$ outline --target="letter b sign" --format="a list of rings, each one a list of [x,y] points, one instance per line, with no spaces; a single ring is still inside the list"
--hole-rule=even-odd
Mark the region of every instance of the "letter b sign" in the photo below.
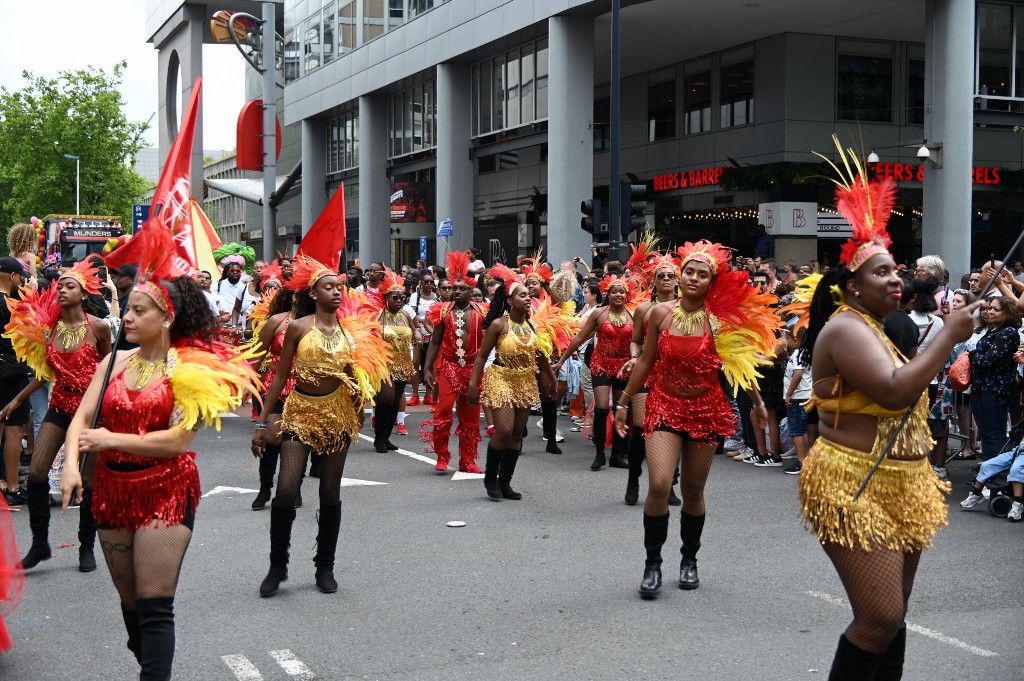
[[[797,229],[804,228],[807,226],[807,223],[804,211],[803,209],[793,209],[793,227]]]

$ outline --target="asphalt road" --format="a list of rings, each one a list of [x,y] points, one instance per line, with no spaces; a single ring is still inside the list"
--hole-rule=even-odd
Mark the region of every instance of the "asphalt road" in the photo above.
[[[251,431],[247,418],[224,419],[223,432],[203,431],[195,441],[205,494],[177,593],[176,679],[389,679],[393,680],[560,679],[825,679],[838,637],[851,618],[839,581],[813,536],[799,527],[795,477],[717,457],[707,487],[708,516],[700,559],[701,588],[687,593],[674,587],[678,529],[676,508],[665,553],[666,584],[658,601],[642,601],[636,594],[643,568],[641,508],[623,505],[625,470],[589,471],[593,451],[560,419],[567,438],[561,457],[545,453],[534,417],[514,482],[524,500],[489,502],[479,479],[435,475],[414,432],[423,412],[409,416],[410,436],[392,438],[412,455],[376,453],[364,440],[349,455],[337,573],[339,593],[324,596],[314,587],[315,480],[307,479],[293,535],[290,577],[276,597],[261,600],[256,592],[267,568],[269,513],[249,509],[254,493],[219,488],[256,489],[258,472],[247,447]],[[1024,652],[1019,633],[1024,591],[1019,569],[1024,526],[993,518],[984,510],[960,511],[968,464],[950,465],[954,488],[949,525],[923,560],[912,599],[905,679],[1022,679]],[[54,511],[50,540],[57,556],[28,573],[23,604],[8,621],[15,644],[0,660],[0,679],[23,680],[133,678],[139,669],[127,649],[117,598],[104,566],[90,575],[77,572],[77,547],[55,548],[76,542],[77,511],[61,517]],[[13,514],[21,549],[30,543],[27,512]],[[446,527],[451,520],[465,521],[465,528]]]

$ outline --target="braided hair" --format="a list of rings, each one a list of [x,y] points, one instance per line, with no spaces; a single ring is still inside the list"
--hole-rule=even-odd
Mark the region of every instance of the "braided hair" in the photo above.
[[[838,306],[833,297],[831,289],[835,286],[845,293],[846,286],[855,274],[844,266],[840,265],[829,270],[821,279],[815,291],[809,307],[809,323],[801,347],[801,364],[808,369],[812,363],[814,345],[823,328]]]

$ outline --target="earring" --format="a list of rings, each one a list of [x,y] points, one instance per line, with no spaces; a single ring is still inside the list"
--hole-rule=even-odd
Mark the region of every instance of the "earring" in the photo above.
[[[315,292],[310,291],[309,294],[309,296],[310,298],[315,300],[316,296],[314,293]]]
[[[169,329],[170,325],[170,322],[168,321],[164,321],[162,324],[162,328],[167,329]]]
[[[855,296],[859,298],[860,297],[860,293],[859,291],[855,291]]]

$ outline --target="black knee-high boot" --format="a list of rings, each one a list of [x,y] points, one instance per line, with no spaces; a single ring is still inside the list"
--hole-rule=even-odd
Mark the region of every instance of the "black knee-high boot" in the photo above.
[[[252,503],[252,510],[256,511],[264,509],[270,500],[280,452],[280,444],[275,445],[267,444],[264,451],[263,456],[260,460],[259,465],[260,488],[257,497]]]
[[[874,681],[898,681],[902,678],[905,656],[906,635],[907,631],[903,626],[891,642],[885,653],[882,654],[877,670],[874,677]]]
[[[561,454],[562,450],[558,446],[556,441],[557,433],[557,414],[558,406],[556,402],[552,401],[541,401],[543,435],[546,440],[546,446],[545,451],[549,453]]]
[[[827,681],[873,681],[882,654],[871,653],[856,646],[843,634],[840,638],[830,672]]]
[[[276,593],[281,583],[287,580],[291,529],[296,515],[295,508],[282,508],[272,505],[270,516],[270,568],[260,587],[260,597],[269,597]]]
[[[390,441],[390,437],[393,433],[397,421],[399,409],[399,403],[391,405],[389,412],[389,418],[385,435],[386,444],[389,450],[393,451],[398,449],[398,446],[394,444]]]
[[[522,498],[522,494],[515,491],[510,485],[521,451],[518,450],[506,449],[501,458],[498,476],[498,481],[501,494],[504,499],[519,500]]]
[[[83,496],[79,511],[80,517],[78,536],[80,544],[79,553],[79,572],[91,572],[96,570],[97,565],[94,553],[94,548],[97,529],[97,525],[92,510],[93,494],[92,490],[83,491]]]
[[[595,459],[591,466],[591,470],[596,471],[601,469],[606,464],[605,450],[607,421],[609,409],[599,409],[595,408],[593,414],[593,437],[596,453]]]
[[[128,638],[126,646],[133,654],[138,661],[141,661],[141,639],[139,619],[137,610],[133,609],[128,609],[122,602],[121,607],[122,613]]]
[[[389,405],[376,405],[375,410],[374,443],[374,449],[379,453],[385,453],[388,451],[387,440],[389,434],[390,416],[392,409]]]
[[[488,497],[493,500],[501,500],[502,494],[499,485],[498,478],[501,467],[501,463],[504,451],[488,444],[486,451],[484,482],[485,489]]]
[[[137,599],[136,603],[140,634],[140,650],[139,661],[141,666],[140,681],[167,681],[171,676],[175,647],[174,597],[160,597],[158,598]]]
[[[660,589],[661,585],[661,566],[662,562],[661,549],[667,538],[668,533],[669,517],[668,513],[662,516],[650,516],[645,513],[643,517],[644,535],[644,546],[646,550],[645,568],[640,588],[640,595],[645,598],[655,598]]]
[[[696,589],[699,585],[696,561],[696,555],[700,548],[702,532],[705,523],[706,513],[698,516],[691,515],[681,510],[680,534],[682,541],[681,551],[682,557],[680,568],[679,585],[681,589],[688,590]]]
[[[627,449],[628,453],[628,474],[625,501],[626,505],[634,505],[638,502],[639,488],[639,478],[642,473],[642,464],[645,457],[645,441],[643,437],[643,429],[639,426],[633,426],[628,441]]]
[[[628,440],[619,435],[617,429],[613,428],[612,435],[612,440],[611,455],[609,459],[609,466],[615,468],[629,469],[626,447]]]
[[[321,507],[319,514],[319,529],[317,537],[317,551],[314,561],[316,567],[315,578],[316,584],[319,590],[324,593],[333,593],[337,591],[338,585],[333,572],[337,545],[339,535],[342,509],[340,501],[337,505],[325,506]]]
[[[22,569],[29,569],[36,566],[39,562],[51,559],[51,548],[48,542],[48,530],[50,518],[49,501],[49,482],[33,482],[29,480],[26,486],[29,514],[29,520],[32,536],[32,543],[29,550],[22,560]]]

